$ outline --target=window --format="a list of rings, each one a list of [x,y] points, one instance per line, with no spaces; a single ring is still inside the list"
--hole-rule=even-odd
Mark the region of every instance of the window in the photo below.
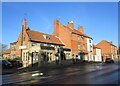
[[[83,36],[81,37],[84,42],[84,37]]]
[[[46,40],[50,40],[50,36],[46,35],[43,35],[43,36]]]
[[[92,45],[90,45],[90,52],[92,52],[93,48],[92,50]]]
[[[50,40],[50,37],[48,36],[46,36],[46,40]]]
[[[78,44],[78,50],[80,50],[80,44]]]
[[[91,43],[91,40],[89,40],[89,43]]]
[[[40,46],[44,46],[43,42],[42,44],[41,42]]]
[[[80,40],[80,35],[78,35],[78,40]]]
[[[50,47],[51,45],[52,44],[48,44],[46,45]]]
[[[38,44],[34,42],[33,43],[32,41],[32,46],[34,46]]]
[[[12,46],[12,50],[16,50],[16,45],[14,43]]]

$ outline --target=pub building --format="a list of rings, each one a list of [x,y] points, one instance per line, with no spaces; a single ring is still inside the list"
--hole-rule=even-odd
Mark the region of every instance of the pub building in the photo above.
[[[62,50],[61,52],[63,45],[64,47],[64,44],[57,36],[50,34],[43,33],[36,31],[31,30],[29,27],[27,27],[26,19],[25,18],[22,24],[22,30],[19,36],[17,41],[12,43],[10,43],[10,51],[9,55],[10,54],[8,58],[13,58],[17,57],[21,58],[21,61],[24,67],[26,67],[30,65],[32,65],[40,61],[41,62],[51,62],[56,60],[55,55],[57,54],[59,55],[59,59],[61,60],[61,56],[63,52]]]

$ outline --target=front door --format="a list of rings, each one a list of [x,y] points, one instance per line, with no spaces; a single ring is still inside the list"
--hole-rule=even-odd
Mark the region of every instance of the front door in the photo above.
[[[80,53],[78,56],[79,61],[80,60],[83,60],[84,56],[84,54]]]
[[[32,52],[32,66],[37,63],[38,63],[38,52]]]

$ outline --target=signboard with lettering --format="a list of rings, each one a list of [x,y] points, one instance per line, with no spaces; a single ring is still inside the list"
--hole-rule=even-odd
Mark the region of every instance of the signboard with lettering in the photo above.
[[[24,44],[23,46],[19,46],[19,49],[26,49],[26,46]]]

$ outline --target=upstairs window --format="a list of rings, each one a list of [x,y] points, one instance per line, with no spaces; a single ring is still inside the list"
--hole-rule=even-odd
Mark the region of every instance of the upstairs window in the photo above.
[[[43,36],[46,40],[50,40],[50,36],[46,35],[43,35]]]
[[[91,40],[89,40],[89,43],[91,43]]]
[[[80,50],[80,44],[78,44],[78,50]]]
[[[83,36],[81,37],[84,42],[84,37]]]
[[[32,42],[32,46],[36,46],[37,44],[38,43]]]
[[[93,48],[91,44],[90,46],[90,50],[92,53]]]
[[[78,35],[78,40],[80,40],[80,35]]]
[[[12,50],[16,50],[16,45],[14,44],[12,44],[12,48],[11,46]]]
[[[48,36],[46,36],[46,40],[50,40],[50,37]]]

